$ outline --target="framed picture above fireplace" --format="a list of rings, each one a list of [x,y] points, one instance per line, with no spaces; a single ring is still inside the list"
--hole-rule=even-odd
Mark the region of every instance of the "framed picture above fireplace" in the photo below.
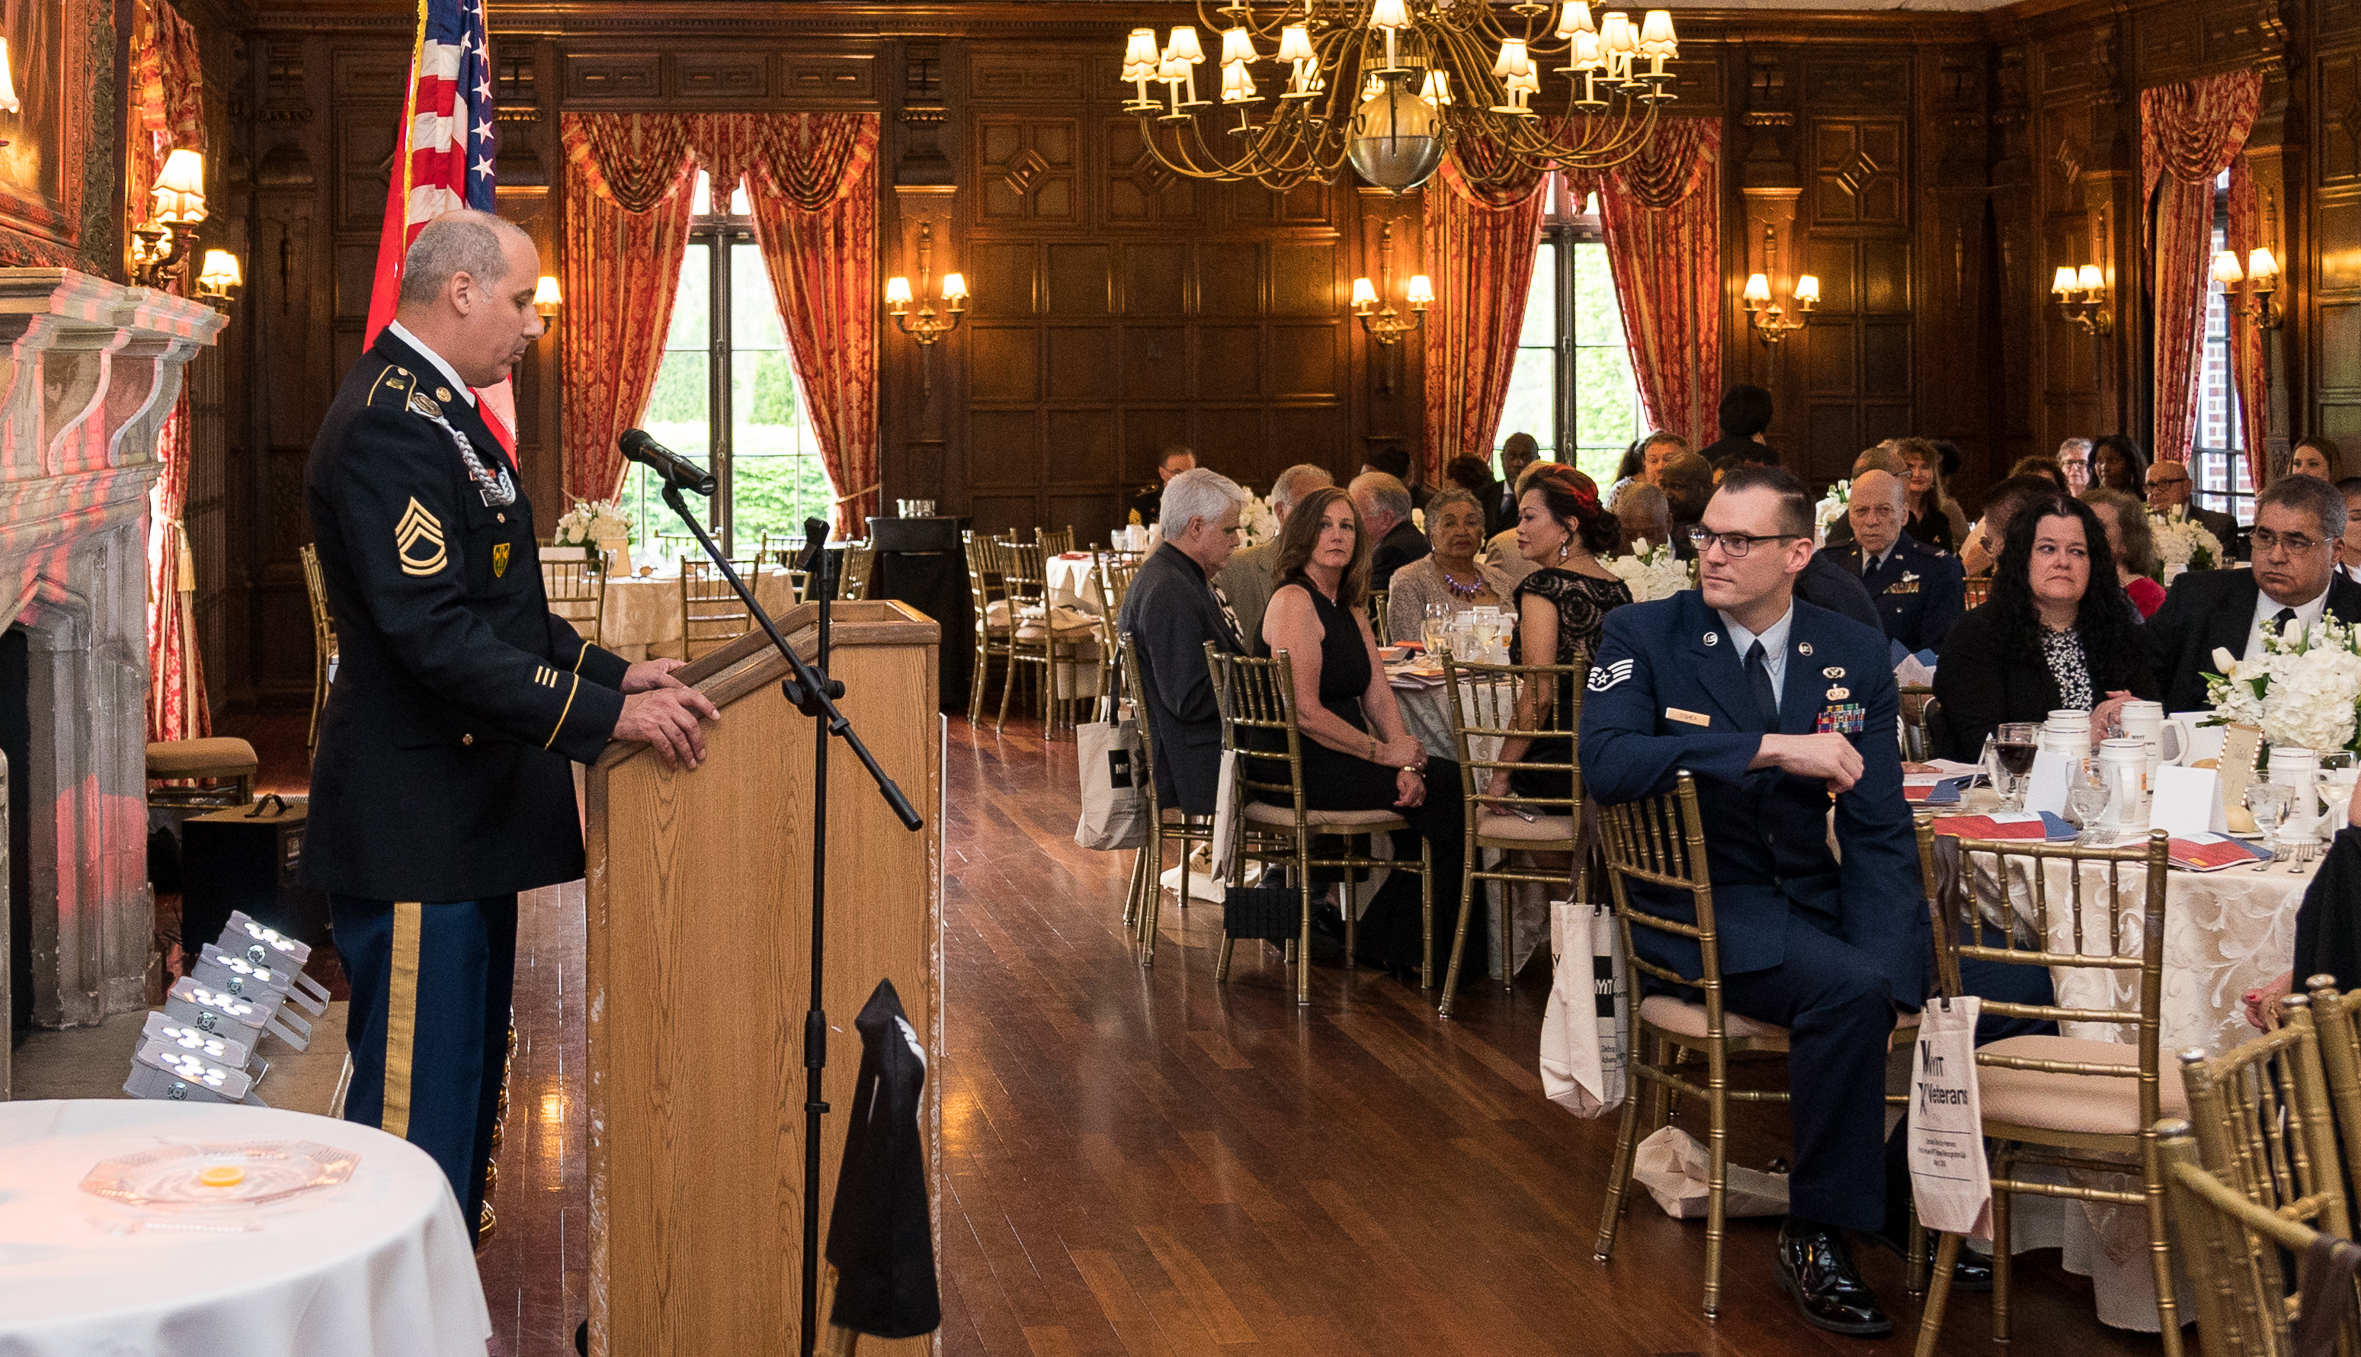
[[[5,33],[12,82],[22,110],[12,115],[0,110],[0,136],[10,143],[0,149],[0,265],[81,265],[85,171],[93,133],[91,102],[96,48],[107,41],[104,0],[0,0],[0,31]]]

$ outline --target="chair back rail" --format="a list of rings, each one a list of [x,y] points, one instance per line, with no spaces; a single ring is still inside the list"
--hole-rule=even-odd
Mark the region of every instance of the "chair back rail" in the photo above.
[[[604,572],[592,569],[587,558],[541,559],[540,567],[550,610],[564,618],[589,642],[599,645],[603,618]]]
[[[712,561],[682,557],[681,580],[683,656],[695,660],[752,629],[751,614]],[[756,561],[734,560],[730,564],[744,581],[756,578]]]
[[[2282,1216],[2343,1236],[2350,1234],[2350,1219],[2336,1147],[2336,1130],[2309,997],[2297,994],[2286,999],[2283,1026],[2209,1061],[2202,1050],[2184,1051],[2178,1058],[2202,1165],[2258,1203]]]

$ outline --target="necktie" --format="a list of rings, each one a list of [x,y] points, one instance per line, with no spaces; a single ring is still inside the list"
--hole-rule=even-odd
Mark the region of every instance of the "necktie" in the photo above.
[[[1746,666],[1755,697],[1767,729],[1775,731],[1780,723],[1777,698],[1768,670],[1763,644],[1757,639],[1747,653]]]
[[[2283,608],[2272,618],[2272,627],[2274,632],[2283,633],[2283,629],[2289,624],[2297,621],[2298,615],[2293,608]]]

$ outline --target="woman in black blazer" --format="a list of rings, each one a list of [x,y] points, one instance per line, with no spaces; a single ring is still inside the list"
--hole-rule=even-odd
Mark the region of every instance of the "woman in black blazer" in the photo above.
[[[1988,602],[1960,617],[1943,645],[1933,684],[1949,730],[1947,757],[1969,762],[1980,758],[1986,737],[2004,722],[2042,722],[2053,709],[2092,710],[2094,733],[2102,731],[2124,699],[2154,699],[2159,691],[2146,662],[2136,613],[2120,586],[2105,532],[2087,504],[2058,495],[2029,503],[2011,520]]]

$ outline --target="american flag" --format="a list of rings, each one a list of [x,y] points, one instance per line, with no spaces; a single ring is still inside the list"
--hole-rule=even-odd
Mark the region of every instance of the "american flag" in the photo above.
[[[463,207],[495,212],[496,105],[487,42],[484,0],[418,0],[417,37],[389,192],[365,340],[369,344],[394,316],[404,255],[424,225],[446,211]],[[485,419],[513,456],[514,402],[512,384],[505,380],[495,388],[478,392]]]

